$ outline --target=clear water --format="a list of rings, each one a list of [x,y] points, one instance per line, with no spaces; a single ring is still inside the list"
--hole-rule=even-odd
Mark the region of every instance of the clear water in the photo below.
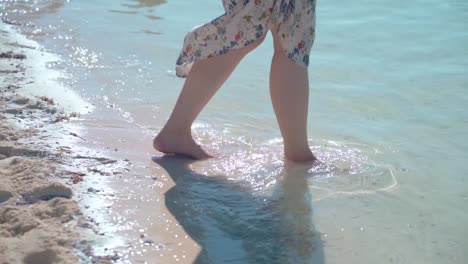
[[[196,259],[198,263],[392,263],[467,263],[468,233],[463,225],[468,222],[468,140],[468,10],[468,3],[462,0],[370,1],[324,1],[317,4],[317,38],[311,55],[309,132],[314,153],[328,165],[312,170],[305,168],[286,168],[282,162],[281,140],[268,95],[268,76],[272,50],[271,38],[246,58],[200,116],[195,129],[197,139],[222,154],[219,159],[191,164],[184,160],[159,159],[159,165],[148,165],[147,145],[169,115],[183,82],[174,75],[174,65],[185,33],[193,27],[208,21],[222,13],[221,1],[148,0],[130,1],[58,1],[0,1],[2,17],[31,22],[22,28],[29,35],[65,58],[64,63],[56,66],[70,73],[69,85],[97,107],[85,123],[93,127],[104,124],[110,141],[120,138],[135,142],[135,148],[127,151],[159,177],[165,173],[177,183],[166,195],[166,205],[188,234],[204,248]],[[126,190],[137,191],[130,186]]]

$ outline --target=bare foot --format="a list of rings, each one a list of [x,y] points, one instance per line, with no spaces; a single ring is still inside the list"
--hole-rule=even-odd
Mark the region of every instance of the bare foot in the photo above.
[[[153,140],[153,147],[157,150],[163,153],[168,154],[177,154],[187,156],[194,159],[199,160],[207,159],[213,157],[200,147],[193,139],[190,134],[184,135],[178,131],[172,133],[163,129]]]

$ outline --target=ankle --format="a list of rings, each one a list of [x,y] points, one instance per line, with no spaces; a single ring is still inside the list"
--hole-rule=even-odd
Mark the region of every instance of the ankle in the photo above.
[[[307,163],[316,161],[317,159],[310,150],[309,148],[308,148],[301,151],[285,151],[285,158],[289,161],[299,163]]]
[[[317,161],[317,158],[313,155],[301,156],[295,155],[297,156],[289,156],[285,155],[286,160],[290,162],[303,164],[306,163],[312,163]]]
[[[168,122],[162,129],[159,134],[168,135],[175,135],[173,134],[182,135],[191,135],[191,126],[184,126],[180,125],[172,124],[168,121]]]

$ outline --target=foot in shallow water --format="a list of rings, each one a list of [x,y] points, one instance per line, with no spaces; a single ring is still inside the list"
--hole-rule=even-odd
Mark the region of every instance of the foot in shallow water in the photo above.
[[[285,150],[285,161],[288,163],[293,163],[305,165],[316,165],[320,163],[320,162],[312,153],[308,147],[302,151],[298,151],[292,152]]]
[[[171,132],[163,129],[153,140],[153,147],[157,150],[163,153],[168,154],[175,154],[187,156],[194,159],[198,160],[202,160],[212,158],[213,156],[209,154],[194,141],[192,137],[189,133],[181,133],[178,131]]]

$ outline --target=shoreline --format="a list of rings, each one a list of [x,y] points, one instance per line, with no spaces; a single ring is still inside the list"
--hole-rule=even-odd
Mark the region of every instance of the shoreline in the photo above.
[[[24,160],[41,168],[45,167],[49,170],[36,185],[43,186],[54,186],[58,188],[45,188],[44,195],[28,205],[33,211],[48,203],[66,205],[62,215],[50,216],[47,234],[54,234],[55,230],[62,230],[60,234],[70,234],[66,237],[67,243],[53,247],[55,241],[64,241],[63,237],[56,235],[44,237],[44,250],[23,245],[36,238],[25,241],[23,234],[7,234],[11,239],[19,240],[25,250],[7,247],[0,241],[0,259],[9,259],[10,263],[20,262],[32,254],[35,258],[40,257],[51,263],[132,263],[136,261],[153,261],[190,263],[196,259],[201,250],[200,245],[192,239],[165,205],[165,194],[176,184],[148,158],[149,165],[137,153],[123,150],[132,149],[137,142],[139,149],[145,149],[145,141],[123,131],[118,132],[119,138],[129,138],[115,143],[116,135],[108,137],[108,129],[121,127],[118,120],[95,120],[91,117],[82,118],[95,107],[84,101],[74,92],[55,81],[61,73],[46,66],[60,58],[43,50],[37,43],[16,32],[12,26],[0,23],[0,69],[0,89],[2,93],[0,97],[0,154],[0,175],[7,174],[12,167],[10,160]],[[2,188],[11,184],[0,179],[0,218],[4,207],[19,210],[21,204],[15,204],[15,198],[23,196],[23,189],[7,190],[4,196]],[[141,187],[146,198],[139,198],[132,188],[128,189],[130,182]],[[0,219],[0,235],[13,224]],[[36,217],[32,212],[22,217],[27,221],[35,221]],[[24,174],[33,179],[34,167]],[[16,180],[19,176],[12,173],[8,179]],[[71,94],[72,98],[68,100],[61,100]],[[9,139],[1,135],[16,135]],[[59,86],[58,92],[49,91]]]
[[[96,250],[96,242],[105,234],[95,219],[99,217],[98,213],[93,214],[86,211],[93,208],[82,202],[84,193],[97,193],[101,191],[86,184],[79,184],[111,167],[116,171],[126,166],[123,162],[96,155],[93,151],[80,146],[85,139],[80,136],[81,128],[68,121],[79,118],[93,107],[77,98],[77,94],[56,82],[60,72],[47,68],[47,64],[59,59],[54,55],[41,50],[38,44],[15,32],[11,26],[1,23],[0,34],[0,175],[0,234],[3,238],[0,242],[0,258],[7,263],[89,263],[107,263],[119,259],[117,252]],[[108,199],[112,193],[101,193],[101,199]]]

